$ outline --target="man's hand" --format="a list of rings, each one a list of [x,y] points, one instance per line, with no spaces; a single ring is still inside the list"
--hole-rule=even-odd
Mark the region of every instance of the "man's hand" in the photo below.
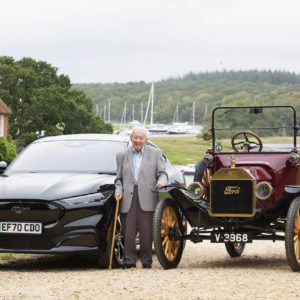
[[[116,201],[117,201],[121,200],[122,196],[120,193],[116,192],[115,191],[114,197]]]
[[[156,184],[156,188],[160,189],[160,188],[164,187],[165,184],[163,180],[158,180]]]

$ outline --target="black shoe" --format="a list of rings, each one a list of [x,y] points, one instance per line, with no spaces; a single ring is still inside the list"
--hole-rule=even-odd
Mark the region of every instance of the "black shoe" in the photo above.
[[[143,268],[146,269],[151,269],[152,267],[152,265],[150,264],[143,264]]]
[[[122,269],[129,269],[134,268],[137,266],[134,264],[124,264],[122,267]]]

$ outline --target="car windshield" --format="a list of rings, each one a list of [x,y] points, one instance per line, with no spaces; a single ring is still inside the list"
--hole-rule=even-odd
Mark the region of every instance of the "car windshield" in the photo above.
[[[235,143],[238,150],[247,152],[246,149],[242,149],[245,143],[251,142],[250,151],[258,151],[260,142],[261,140],[262,147],[261,151],[289,151],[292,149],[294,142],[294,110],[290,107],[279,106],[281,107],[247,107],[225,108],[222,107],[216,110],[214,116],[214,124],[215,132],[214,145],[216,152],[227,151],[235,151],[232,148],[232,138],[235,137],[233,142]],[[251,133],[245,135],[244,132],[249,132]]]
[[[40,142],[32,144],[24,150],[14,162],[10,166],[5,173],[8,174],[12,173],[35,172],[81,172],[102,173],[115,174],[117,169],[116,162],[116,154],[127,147],[127,143],[112,141],[98,141],[76,140],[70,141],[54,141]]]

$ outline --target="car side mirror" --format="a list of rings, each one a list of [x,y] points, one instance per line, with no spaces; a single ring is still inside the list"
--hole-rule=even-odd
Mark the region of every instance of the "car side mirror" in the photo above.
[[[7,163],[4,161],[0,161],[0,174],[1,174],[5,171],[7,167]]]

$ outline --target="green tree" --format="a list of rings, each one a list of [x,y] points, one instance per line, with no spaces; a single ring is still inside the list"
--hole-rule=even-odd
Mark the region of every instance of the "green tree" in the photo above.
[[[52,135],[76,133],[112,133],[112,126],[106,123],[100,118],[94,115],[92,110],[94,102],[81,91],[75,90],[71,85],[69,78],[66,76],[57,74],[58,69],[43,61],[36,61],[31,58],[24,58],[16,62],[12,57],[2,56],[0,59],[0,96],[12,110],[13,114],[10,120],[10,133],[19,146],[24,146],[42,135]]]
[[[225,71],[217,72],[190,73],[182,77],[172,78],[166,79],[155,83],[154,110],[154,122],[159,123],[171,123],[177,104],[179,108],[180,121],[184,122],[186,121],[191,122],[192,106],[194,101],[196,106],[195,117],[196,123],[204,123],[207,118],[215,107],[221,106],[244,105],[259,105],[290,104],[298,107],[300,88],[300,75],[295,73],[265,70],[260,71],[256,70],[242,71]],[[87,84],[74,84],[75,88],[84,92],[94,100],[98,105],[99,111],[102,115],[104,106],[110,98],[111,106],[111,119],[115,122],[120,122],[124,107],[124,102],[127,102],[127,121],[130,114],[132,105],[135,104],[136,113],[140,110],[140,104],[142,101],[145,113],[150,90],[151,83],[139,82],[121,83],[111,83],[103,84],[99,83]]]

